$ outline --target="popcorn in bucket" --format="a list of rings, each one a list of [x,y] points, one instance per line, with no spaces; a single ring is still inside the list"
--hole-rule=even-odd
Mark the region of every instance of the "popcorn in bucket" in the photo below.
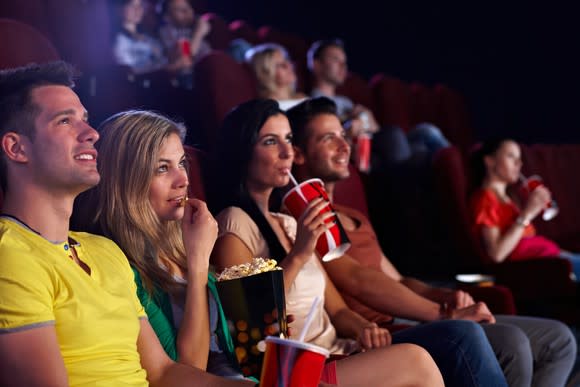
[[[263,359],[264,340],[266,336],[272,336],[287,337],[287,327],[283,275],[283,270],[279,267],[274,259],[254,258],[252,262],[238,265],[227,268],[217,275],[217,288],[226,319],[234,342],[236,357],[244,375],[259,378]]]

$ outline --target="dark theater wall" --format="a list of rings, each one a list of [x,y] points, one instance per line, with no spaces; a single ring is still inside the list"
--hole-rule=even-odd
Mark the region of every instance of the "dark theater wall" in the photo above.
[[[385,72],[409,81],[418,80],[428,84],[444,82],[462,91],[467,97],[472,111],[474,124],[480,138],[489,135],[508,135],[526,142],[580,142],[580,127],[576,114],[580,102],[579,94],[578,58],[580,26],[570,5],[562,6],[552,3],[518,5],[507,2],[458,2],[442,4],[438,2],[392,2],[364,0],[349,1],[264,1],[212,0],[208,7],[230,21],[241,17],[257,27],[270,24],[288,32],[297,33],[308,38],[341,37],[346,41],[351,69],[368,77],[378,72]]]

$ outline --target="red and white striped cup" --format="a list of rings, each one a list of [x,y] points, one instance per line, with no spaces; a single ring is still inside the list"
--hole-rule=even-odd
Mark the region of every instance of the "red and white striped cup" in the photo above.
[[[297,219],[300,217],[310,202],[317,198],[321,197],[328,202],[328,206],[324,207],[320,213],[334,211],[324,187],[323,182],[319,179],[309,179],[292,188],[282,199],[283,203],[293,217]],[[325,262],[341,257],[351,245],[349,240],[337,216],[326,218],[325,223],[335,222],[333,226],[322,235],[319,238],[316,245],[316,251],[319,257]]]

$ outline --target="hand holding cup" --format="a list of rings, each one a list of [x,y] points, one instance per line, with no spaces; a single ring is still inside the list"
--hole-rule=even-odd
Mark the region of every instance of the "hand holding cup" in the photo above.
[[[523,212],[527,214],[530,219],[534,219],[538,215],[546,208],[547,203],[549,204],[551,200],[551,194],[549,190],[543,185],[539,185],[530,192],[526,203]]]
[[[320,179],[311,179],[295,185],[282,199],[284,205],[292,216],[297,219],[299,228],[295,245],[304,252],[311,247],[311,243],[316,239],[315,251],[324,262],[341,257],[350,246],[350,242],[329,200],[328,196]]]

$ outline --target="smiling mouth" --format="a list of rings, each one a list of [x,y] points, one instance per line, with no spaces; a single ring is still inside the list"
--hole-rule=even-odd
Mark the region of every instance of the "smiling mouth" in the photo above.
[[[74,157],[76,158],[74,159],[79,160],[88,160],[92,161],[97,159],[96,158],[94,155],[88,154],[82,154]]]

